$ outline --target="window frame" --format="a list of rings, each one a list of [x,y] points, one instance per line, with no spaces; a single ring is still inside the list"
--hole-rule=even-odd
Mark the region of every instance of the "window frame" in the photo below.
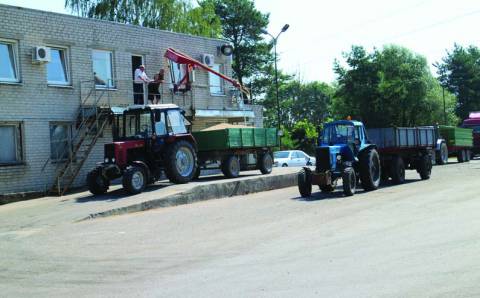
[[[72,122],[64,121],[55,121],[53,122],[49,122],[49,126],[50,148],[50,159],[54,162],[60,162],[68,160],[71,156],[73,148],[73,127]],[[67,126],[67,140],[69,149],[70,149],[66,157],[63,157],[53,156],[52,145],[52,133],[51,129],[52,125],[63,126]],[[59,143],[61,142],[56,142]]]
[[[16,40],[0,38],[0,43],[10,45],[12,46],[13,56],[14,71],[16,76],[14,80],[0,77],[0,83],[12,84],[19,83],[21,82],[20,77],[19,57],[18,52],[19,52],[18,48],[19,42]]]
[[[0,160],[0,166],[8,166],[24,164],[25,160],[24,153],[24,144],[23,140],[24,138],[23,126],[23,122],[18,122],[12,121],[14,122],[7,121],[9,122],[0,122],[0,127],[7,126],[15,127],[14,128],[14,132],[15,152],[15,156],[16,160],[15,161],[7,162],[1,162]]]
[[[52,50],[59,50],[64,51],[65,67],[65,72],[66,82],[54,81],[49,81],[48,78],[48,66],[46,67],[46,71],[47,85],[52,86],[72,86],[70,68],[70,60],[69,58],[70,52],[68,47],[62,46],[50,45],[52,46],[47,46]]]
[[[224,80],[220,77],[210,72],[209,73],[208,79],[208,83],[209,91],[211,96],[226,96],[225,85]],[[217,71],[215,68],[218,64],[218,71],[219,73],[224,74],[225,70],[225,68],[224,64],[220,63],[214,63],[211,68]],[[215,86],[211,85],[211,76],[213,76],[218,77],[220,85],[219,86]],[[212,92],[212,88],[220,88],[220,92]]]
[[[115,74],[114,67],[115,69],[114,58],[114,51],[112,50],[95,48],[91,50],[92,66],[92,74],[93,76],[95,72],[94,67],[94,61],[93,56],[94,52],[98,52],[109,53],[110,55],[110,70],[111,74],[110,83],[107,81],[105,85],[99,85],[94,82],[95,84],[95,89],[100,90],[104,89],[108,89],[113,90],[111,89],[116,89],[115,78]]]

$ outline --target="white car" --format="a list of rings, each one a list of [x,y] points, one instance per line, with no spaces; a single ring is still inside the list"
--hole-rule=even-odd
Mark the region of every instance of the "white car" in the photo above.
[[[298,150],[290,150],[286,151],[280,151],[274,152],[274,166],[279,167],[305,166],[313,166],[316,162],[315,158],[308,155],[302,151]]]

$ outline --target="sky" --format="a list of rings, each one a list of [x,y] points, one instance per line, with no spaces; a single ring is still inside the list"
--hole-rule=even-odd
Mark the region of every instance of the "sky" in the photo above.
[[[455,43],[466,46],[471,45],[480,46],[480,2],[476,0],[408,0],[399,1],[385,0],[336,0],[332,1],[316,0],[255,0],[256,8],[265,13],[270,13],[270,23],[267,31],[276,36],[285,23],[291,27],[279,37],[277,47],[279,55],[279,68],[291,74],[296,74],[302,81],[322,81],[330,83],[336,78],[333,68],[334,59],[342,60],[342,53],[349,51],[352,45],[362,45],[370,52],[375,48],[381,48],[387,44],[395,44],[406,47],[415,52],[426,57],[430,65],[441,60]],[[63,13],[69,13],[64,8],[64,0],[0,0],[1,3]],[[431,66],[432,72],[436,69]]]

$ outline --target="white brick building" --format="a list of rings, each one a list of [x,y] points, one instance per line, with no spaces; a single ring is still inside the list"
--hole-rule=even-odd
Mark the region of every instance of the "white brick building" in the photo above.
[[[170,47],[186,53],[196,59],[201,59],[203,53],[214,55],[215,68],[231,77],[231,58],[221,54],[218,49],[225,41],[146,28],[10,6],[0,5],[0,195],[18,192],[43,191],[53,183],[56,167],[59,162],[59,148],[75,134],[78,113],[82,102],[97,98],[105,102],[110,101],[112,106],[124,106],[133,103],[133,92],[132,73],[139,63],[145,64],[147,74],[151,77],[162,68],[166,70],[164,83],[160,89],[163,102],[177,104],[186,110],[186,114],[192,121],[194,130],[222,122],[238,123],[246,121],[251,125],[262,126],[262,110],[260,106],[246,105],[232,101],[229,84],[221,81],[205,72],[197,69],[192,90],[183,94],[173,94],[170,87],[168,67],[163,56],[166,49]],[[76,186],[83,185],[86,173],[103,157],[103,144],[111,141],[110,127],[107,128],[90,154],[75,182]],[[51,55],[50,63],[34,63],[32,56],[36,47],[47,47]],[[111,88],[107,91],[101,86],[94,87],[94,70]]]

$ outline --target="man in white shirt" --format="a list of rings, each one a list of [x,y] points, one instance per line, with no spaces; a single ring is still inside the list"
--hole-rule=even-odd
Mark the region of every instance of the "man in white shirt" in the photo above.
[[[144,104],[144,84],[149,84],[147,83],[154,81],[148,77],[145,71],[145,65],[141,65],[135,70],[134,75],[134,104]]]

